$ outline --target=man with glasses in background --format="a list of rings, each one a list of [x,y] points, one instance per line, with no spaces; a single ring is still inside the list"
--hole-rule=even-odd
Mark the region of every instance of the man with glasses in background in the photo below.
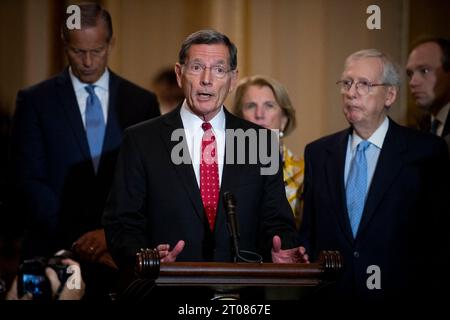
[[[399,75],[394,65],[387,56],[375,49],[369,49],[354,53],[347,58],[341,80],[337,82],[342,95],[344,116],[350,124],[350,128],[320,139],[306,146],[305,157],[304,221],[300,230],[301,245],[305,246],[307,252],[313,260],[320,250],[339,250],[344,257],[344,271],[339,281],[321,290],[322,296],[344,299],[360,298],[364,300],[412,297],[417,293],[421,295],[437,293],[436,289],[445,285],[437,273],[431,280],[423,274],[439,266],[441,270],[448,270],[449,235],[448,230],[449,205],[441,200],[449,193],[450,171],[445,167],[449,157],[444,139],[400,126],[386,115],[396,99],[400,82]]]

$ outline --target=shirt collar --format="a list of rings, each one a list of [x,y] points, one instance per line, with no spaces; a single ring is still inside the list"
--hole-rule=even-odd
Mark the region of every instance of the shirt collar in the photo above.
[[[110,74],[108,68],[106,68],[104,73],[102,75],[93,85],[106,91],[107,93],[109,90],[109,78]],[[69,73],[75,92],[84,91],[86,86],[90,84],[81,82],[73,73],[71,67],[69,67]]]
[[[433,119],[438,119],[440,123],[441,124],[445,124],[447,117],[448,114],[450,110],[450,102],[449,102],[437,113],[436,117],[432,116],[431,117],[431,121],[435,120]]]
[[[381,149],[389,127],[389,122],[388,117],[385,117],[384,121],[382,123],[372,135],[366,140],[368,141],[372,144]],[[352,142],[351,147],[353,152],[357,146],[363,139],[357,134],[355,130],[354,129],[351,138],[352,136]]]
[[[180,110],[180,115],[182,119],[184,128],[188,130],[194,131],[199,128],[201,128],[201,124],[205,121],[191,111],[187,104],[185,99]],[[222,105],[219,112],[209,122],[214,130],[225,130],[225,113]]]

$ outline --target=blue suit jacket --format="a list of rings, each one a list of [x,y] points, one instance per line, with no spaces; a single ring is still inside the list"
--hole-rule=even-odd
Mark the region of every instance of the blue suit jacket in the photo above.
[[[300,230],[301,241],[314,258],[320,250],[338,250],[344,255],[344,272],[338,282],[325,288],[322,293],[339,298],[352,298],[357,297],[365,299],[387,298],[400,295],[429,292],[420,290],[434,288],[442,284],[438,274],[432,280],[425,274],[436,268],[447,270],[444,266],[448,266],[449,239],[448,224],[450,214],[448,197],[450,193],[449,182],[449,156],[445,142],[441,138],[403,127],[390,120],[388,129],[368,194],[361,222],[355,239],[353,238],[346,207],[344,179],[344,169],[347,144],[351,129],[342,131],[320,139],[308,145],[305,150],[305,187],[304,220]],[[379,266],[381,273],[381,289],[368,289],[366,281],[373,272],[367,269],[370,265]]]
[[[101,228],[100,222],[105,201],[110,189],[117,156],[124,128],[159,115],[158,102],[153,94],[110,72],[108,117],[102,154],[97,176],[94,172],[87,140],[78,105],[69,74],[67,69],[57,76],[19,92],[17,98],[17,105],[13,123],[12,138],[13,182],[15,186],[17,198],[16,214],[20,214],[26,218],[21,222],[26,225],[26,240],[24,246],[24,255],[48,255],[61,248],[69,248],[74,241],[85,232]]]

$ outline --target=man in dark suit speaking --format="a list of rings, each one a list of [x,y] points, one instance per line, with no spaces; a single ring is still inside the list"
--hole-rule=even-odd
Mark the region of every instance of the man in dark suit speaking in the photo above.
[[[238,161],[240,156],[250,156],[251,147],[264,144],[263,132],[268,133],[265,129],[233,116],[223,107],[223,102],[234,87],[237,79],[237,49],[225,35],[212,30],[203,30],[192,34],[183,42],[175,68],[179,85],[183,88],[186,99],[177,109],[157,119],[151,120],[128,129],[120,153],[114,183],[103,218],[108,245],[116,262],[120,265],[134,262],[135,253],[141,248],[158,248],[163,262],[180,261],[231,261],[229,234],[227,230],[226,215],[222,205],[222,194],[227,191],[232,192],[237,200],[236,214],[240,228],[240,248],[260,254],[266,260],[278,262],[305,261],[303,248],[293,248],[296,244],[295,224],[285,194],[278,160],[272,173],[262,174],[272,170],[260,161]],[[256,136],[257,142],[251,145],[247,138],[244,150],[228,147],[233,142],[230,136],[239,130]],[[273,147],[272,152],[279,161],[278,148]]]
[[[115,265],[108,252],[101,220],[105,201],[110,190],[119,147],[121,143],[123,130],[129,126],[159,115],[157,100],[153,94],[116,75],[106,67],[113,43],[111,18],[108,12],[96,4],[79,5],[81,12],[81,29],[69,30],[63,25],[61,33],[70,67],[55,77],[18,92],[12,135],[13,181],[17,191],[18,209],[26,213],[26,231],[22,254],[25,258],[39,255],[50,256],[60,249],[73,249],[88,266],[82,264],[83,276],[87,282],[87,298],[97,285],[101,286],[101,276],[104,272],[93,272],[94,283],[90,277],[90,270],[96,270],[101,265],[115,269]],[[111,278],[104,281],[111,283]]]
[[[343,112],[351,127],[345,130],[320,139],[308,145],[305,150],[306,171],[305,186],[304,221],[300,229],[301,243],[314,258],[320,250],[339,250],[344,256],[344,273],[337,283],[323,289],[322,293],[338,298],[381,299],[428,296],[439,291],[433,290],[444,286],[445,273],[433,275],[431,279],[424,274],[431,270],[447,270],[449,257],[448,206],[449,184],[448,153],[444,139],[400,126],[387,116],[387,112],[396,99],[399,85],[399,75],[393,63],[382,53],[374,49],[356,52],[347,58],[339,85],[343,101]]]

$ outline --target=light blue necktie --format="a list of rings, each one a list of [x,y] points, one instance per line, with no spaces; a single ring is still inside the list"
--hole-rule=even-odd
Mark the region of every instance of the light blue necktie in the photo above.
[[[89,85],[84,88],[89,94],[86,101],[86,110],[85,114],[86,126],[86,132],[92,160],[95,172],[97,172],[98,167],[100,160],[102,149],[105,131],[105,123],[102,110],[101,103],[98,97],[95,93],[94,89],[95,85]]]
[[[347,207],[351,226],[354,238],[355,238],[358,230],[364,208],[367,188],[367,162],[365,152],[371,143],[363,139],[358,145],[349,173],[346,187]]]

